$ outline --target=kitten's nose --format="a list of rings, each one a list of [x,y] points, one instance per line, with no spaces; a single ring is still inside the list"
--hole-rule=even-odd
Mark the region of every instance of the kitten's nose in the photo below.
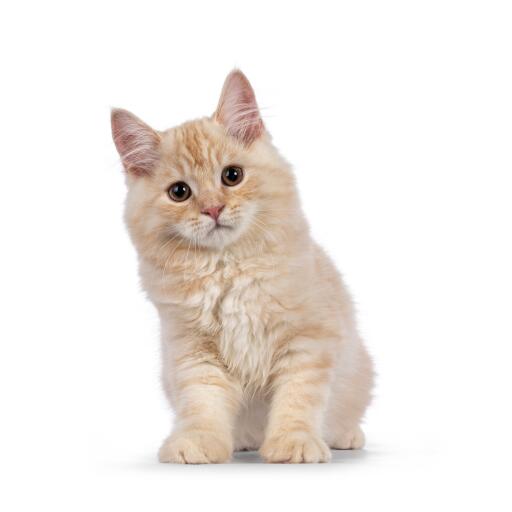
[[[219,206],[205,208],[200,212],[203,214],[208,215],[213,218],[216,222],[220,214],[224,208],[224,204]]]

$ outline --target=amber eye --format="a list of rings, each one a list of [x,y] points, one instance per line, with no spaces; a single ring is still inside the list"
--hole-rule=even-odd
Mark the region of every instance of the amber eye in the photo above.
[[[243,169],[239,167],[235,166],[228,166],[223,169],[222,174],[222,182],[227,186],[233,186],[238,184],[242,181],[243,177]]]
[[[191,193],[190,187],[184,182],[176,182],[169,187],[168,192],[169,196],[173,201],[178,202],[182,202],[186,200],[190,197]]]

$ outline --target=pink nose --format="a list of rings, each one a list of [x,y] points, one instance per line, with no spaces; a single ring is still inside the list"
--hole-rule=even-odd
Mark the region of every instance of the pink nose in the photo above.
[[[210,208],[205,208],[200,212],[203,214],[210,215],[208,216],[212,217],[216,222],[225,205],[220,205],[222,206],[208,207]]]

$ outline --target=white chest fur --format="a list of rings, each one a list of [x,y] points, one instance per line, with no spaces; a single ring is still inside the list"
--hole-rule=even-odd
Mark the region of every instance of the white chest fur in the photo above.
[[[265,383],[269,372],[272,355],[271,345],[272,341],[272,335],[269,331],[270,324],[269,305],[269,297],[262,288],[258,281],[247,276],[239,276],[233,279],[231,286],[219,302],[219,312],[218,316],[221,329],[219,343],[220,353],[228,367],[239,374],[247,384]]]
[[[219,354],[229,371],[239,376],[246,386],[262,386],[267,379],[273,354],[272,348],[275,337],[272,327],[274,323],[277,305],[268,290],[269,276],[262,277],[260,272],[251,272],[249,268],[243,270],[224,267],[203,277],[200,289],[186,298],[183,304],[197,319],[199,329],[207,333],[215,332],[215,338],[218,344]]]

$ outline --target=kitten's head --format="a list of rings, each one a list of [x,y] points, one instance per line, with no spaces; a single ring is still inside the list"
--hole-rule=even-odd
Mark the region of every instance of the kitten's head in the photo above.
[[[213,116],[190,122],[162,132],[153,129],[129,112],[118,109],[112,110],[112,125],[113,137],[127,175],[128,193],[126,208],[126,221],[138,248],[154,248],[171,241],[175,245],[213,250],[220,250],[238,243],[256,244],[259,240],[276,238],[283,229],[283,223],[295,206],[295,190],[291,171],[272,145],[262,122],[252,87],[245,76],[236,69],[226,79],[217,108]]]

